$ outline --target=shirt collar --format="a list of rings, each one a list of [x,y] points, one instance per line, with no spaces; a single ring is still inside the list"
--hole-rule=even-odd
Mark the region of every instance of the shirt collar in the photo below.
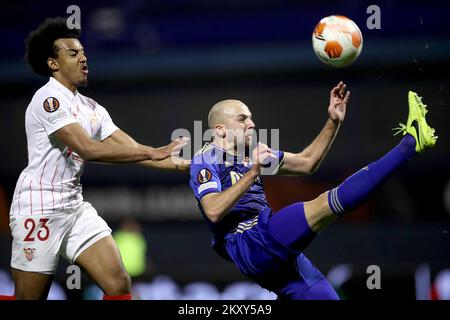
[[[241,154],[237,155],[228,151],[212,142],[211,141],[210,145],[219,151],[220,155],[222,155],[223,159],[224,160],[228,158],[229,159],[234,159],[232,160],[236,163],[239,163],[243,161],[246,157],[247,158],[245,154]]]
[[[71,99],[75,98],[78,94],[78,90],[74,93],[66,87],[53,77],[50,77],[49,81],[49,85],[56,89],[60,91],[66,96]]]

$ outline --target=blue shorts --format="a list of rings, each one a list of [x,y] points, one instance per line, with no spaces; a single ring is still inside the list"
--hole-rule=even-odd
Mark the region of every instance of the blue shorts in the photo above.
[[[323,275],[303,253],[287,248],[272,238],[268,231],[268,224],[272,211],[268,209],[260,212],[257,220],[248,220],[241,223],[234,233],[226,234],[224,248],[226,252],[242,273],[256,282],[263,287],[277,294],[280,299],[298,300],[305,299],[314,299],[318,300],[331,299],[339,299],[335,291]]]

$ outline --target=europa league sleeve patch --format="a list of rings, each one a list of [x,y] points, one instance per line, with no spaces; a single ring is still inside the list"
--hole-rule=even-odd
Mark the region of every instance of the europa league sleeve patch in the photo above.
[[[207,182],[211,180],[212,176],[211,171],[207,169],[203,169],[199,171],[197,178],[199,183],[202,184]]]
[[[46,101],[43,102],[43,106],[45,110],[45,111],[50,113],[54,112],[58,109],[60,105],[59,101],[55,98],[54,97],[50,97],[44,100]]]

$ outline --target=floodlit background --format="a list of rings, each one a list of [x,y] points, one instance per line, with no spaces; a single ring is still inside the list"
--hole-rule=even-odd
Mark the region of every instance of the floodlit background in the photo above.
[[[343,79],[352,93],[346,120],[328,156],[317,173],[310,177],[267,177],[265,182],[268,199],[275,210],[294,202],[309,200],[339,183],[350,174],[381,156],[398,142],[391,129],[407,118],[407,90],[419,91],[429,107],[428,119],[440,138],[435,149],[415,158],[374,195],[368,203],[324,231],[306,250],[306,254],[334,285],[343,299],[450,299],[450,89],[448,72],[450,65],[450,4],[444,1],[411,1],[405,2],[336,0],[304,3],[293,0],[230,0],[92,1],[16,1],[3,4],[0,13],[0,91],[1,95],[0,138],[0,294],[12,294],[13,289],[9,274],[10,242],[8,223],[9,208],[16,181],[27,160],[24,114],[33,93],[48,80],[33,74],[23,59],[25,36],[47,17],[65,16],[68,5],[75,4],[81,8],[82,42],[88,54],[89,86],[79,90],[106,107],[117,125],[142,143],[157,146],[168,144],[173,129],[184,128],[194,134],[194,120],[205,122],[208,110],[217,101],[227,98],[240,99],[250,107],[258,128],[279,129],[281,150],[299,151],[310,143],[326,121],[330,88]],[[134,284],[134,297],[144,299],[273,299],[274,295],[260,288],[241,275],[233,265],[220,258],[210,247],[210,234],[199,212],[188,182],[188,174],[160,172],[132,165],[110,166],[88,164],[82,179],[85,199],[93,204],[113,229]],[[320,19],[331,14],[346,15],[358,24],[364,36],[363,52],[355,63],[344,69],[328,68],[315,57],[311,43],[312,30]],[[99,289],[84,275],[81,290],[67,290],[66,284],[68,264],[61,258],[50,299],[95,299],[101,296]],[[374,3],[381,8],[381,29],[368,30],[366,8]],[[367,270],[371,264],[381,268],[381,290],[367,290]]]

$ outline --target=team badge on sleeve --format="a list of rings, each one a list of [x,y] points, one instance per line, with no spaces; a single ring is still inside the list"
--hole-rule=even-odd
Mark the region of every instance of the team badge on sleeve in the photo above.
[[[32,260],[34,256],[35,248],[23,248],[24,253],[27,260],[30,261]]]
[[[43,106],[45,110],[45,111],[50,113],[54,112],[59,108],[60,104],[58,100],[55,98],[53,97],[49,97],[44,101]]]
[[[197,178],[199,183],[203,184],[211,180],[212,176],[211,171],[207,169],[202,169],[198,174]]]

